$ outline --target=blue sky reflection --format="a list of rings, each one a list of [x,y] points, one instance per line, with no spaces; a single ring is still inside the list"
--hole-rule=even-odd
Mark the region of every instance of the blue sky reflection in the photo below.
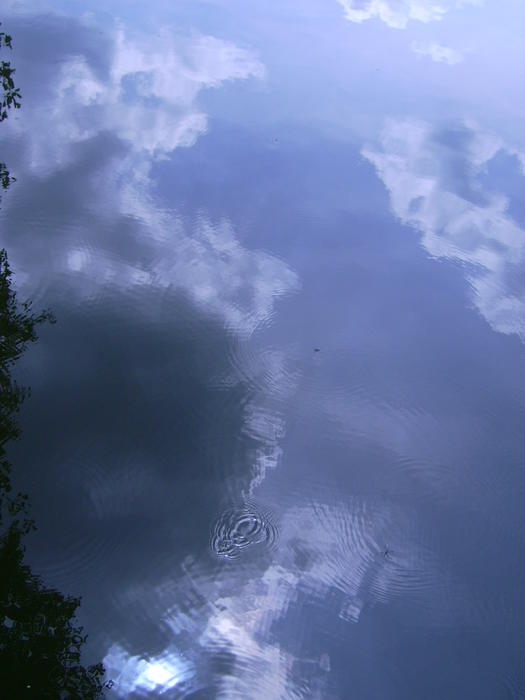
[[[3,23],[16,40],[13,59],[24,98],[22,111],[2,125],[2,156],[19,180],[2,199],[1,232],[22,292],[55,309],[60,321],[21,368],[35,390],[23,430],[33,438],[16,449],[35,497],[39,532],[30,555],[53,584],[81,594],[93,652],[104,657],[118,697],[138,697],[320,698],[492,700],[508,688],[523,692],[522,594],[515,582],[523,579],[522,425],[525,366],[525,160],[522,4],[450,0],[316,0],[260,5],[237,1],[154,3],[11,2]],[[250,502],[273,518],[275,544],[265,549],[262,537],[229,560],[209,548],[214,525],[225,512],[245,512]]]

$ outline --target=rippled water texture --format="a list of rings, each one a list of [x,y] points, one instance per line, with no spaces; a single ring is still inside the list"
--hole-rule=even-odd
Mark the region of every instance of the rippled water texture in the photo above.
[[[20,488],[29,493],[38,530],[28,542],[27,558],[48,584],[82,598],[80,620],[89,636],[85,661],[102,659],[114,684],[107,697],[266,700],[501,700],[525,698],[525,508],[525,255],[524,6],[520,1],[322,0],[255,4],[231,0],[102,3],[4,2],[1,26],[13,36],[12,60],[24,102],[0,127],[0,154],[17,180],[1,198],[0,229],[21,295],[53,309],[59,323],[46,329],[19,367],[19,378],[34,390],[22,413],[23,439],[10,450]]]
[[[212,535],[211,542],[212,549],[218,556],[233,559],[239,556],[244,548],[251,547],[257,545],[272,546],[276,540],[277,532],[269,517],[259,512],[256,507],[249,504],[227,510],[222,514],[215,524]]]

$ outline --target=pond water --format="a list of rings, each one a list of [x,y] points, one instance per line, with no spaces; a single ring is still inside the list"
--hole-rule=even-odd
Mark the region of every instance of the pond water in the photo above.
[[[89,635],[85,659],[102,659],[115,685],[107,697],[374,700],[485,700],[525,698],[525,175],[524,4],[516,0],[314,0],[272,3],[223,0],[169,2],[36,0],[4,4],[1,26],[13,36],[12,60],[23,96],[22,108],[1,125],[2,157],[18,180],[2,198],[0,229],[21,294],[54,311],[58,321],[24,357],[17,374],[34,391],[22,414],[23,438],[10,452],[20,487],[29,493],[38,530],[28,542],[27,558],[48,584],[83,598],[79,617]]]

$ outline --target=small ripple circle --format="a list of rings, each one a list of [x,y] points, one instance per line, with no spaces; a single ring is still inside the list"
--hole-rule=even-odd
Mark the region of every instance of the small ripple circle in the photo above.
[[[270,515],[250,503],[245,503],[241,505],[230,508],[222,513],[215,523],[212,531],[211,542],[212,549],[217,556],[232,559],[239,557],[243,550],[256,545],[260,545],[269,548],[273,546],[277,538],[277,529]]]

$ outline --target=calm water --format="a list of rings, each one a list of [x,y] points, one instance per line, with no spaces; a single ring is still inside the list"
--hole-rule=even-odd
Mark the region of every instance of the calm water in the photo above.
[[[257,3],[244,0],[86,2],[37,0],[4,4],[1,27],[14,36],[13,60],[24,106],[1,125],[2,157],[18,180],[2,201],[0,228],[21,291],[59,318],[24,359],[18,374],[34,391],[23,412],[24,439],[11,451],[20,486],[30,493],[38,531],[29,542],[28,558],[49,584],[83,598],[80,617],[89,635],[86,660],[103,658],[117,698],[416,700],[496,700],[525,698],[525,141],[524,6],[519,0],[318,0]]]

